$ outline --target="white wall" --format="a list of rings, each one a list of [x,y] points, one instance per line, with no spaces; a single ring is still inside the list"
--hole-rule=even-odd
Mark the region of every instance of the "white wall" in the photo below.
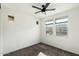
[[[79,54],[79,26],[78,28],[79,24],[79,6],[78,8],[74,8],[60,13],[53,15],[44,19],[41,19],[41,42],[42,42],[49,45],[57,47],[61,49],[63,49],[74,53]],[[49,36],[47,36],[45,32],[46,28],[45,30],[45,24],[44,23],[46,19],[50,19],[52,16],[52,20],[53,18],[55,22],[55,18],[63,17],[64,16],[68,16],[69,17],[69,21],[67,22],[69,22],[68,27],[68,35],[66,36],[56,36],[56,26],[54,25],[53,27],[54,31],[53,35]]]
[[[1,54],[1,8],[0,10],[0,56]]]
[[[37,19],[33,16],[29,14],[25,13],[25,14],[21,12],[18,10],[18,11],[10,9],[11,8],[4,7],[6,6],[2,4],[2,13],[3,27],[3,54],[5,54],[19,49],[31,46],[31,45],[36,44],[40,42],[39,40],[40,32],[40,25],[37,25],[36,22],[37,20],[40,21]],[[15,18],[14,22],[9,22],[8,17],[8,15],[11,15],[15,17]]]
[[[0,10],[0,56],[1,54],[1,8]]]

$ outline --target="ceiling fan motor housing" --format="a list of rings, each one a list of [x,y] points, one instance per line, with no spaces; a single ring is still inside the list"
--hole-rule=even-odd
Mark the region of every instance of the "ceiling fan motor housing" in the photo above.
[[[45,8],[40,11],[45,12]]]
[[[44,5],[41,6],[44,8]]]

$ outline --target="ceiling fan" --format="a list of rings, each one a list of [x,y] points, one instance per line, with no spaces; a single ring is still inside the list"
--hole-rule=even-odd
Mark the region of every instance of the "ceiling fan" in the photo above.
[[[46,11],[52,11],[57,10],[55,8],[51,9],[47,9],[47,7],[48,7],[50,3],[45,3],[47,4],[41,6],[43,7],[41,8],[34,6],[31,7],[38,9],[39,10],[41,10],[34,13],[36,14],[40,12],[44,13],[43,12],[46,14]]]

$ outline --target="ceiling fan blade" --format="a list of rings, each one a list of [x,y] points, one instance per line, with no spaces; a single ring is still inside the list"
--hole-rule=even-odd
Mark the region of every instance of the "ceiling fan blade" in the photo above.
[[[53,9],[46,9],[46,11],[52,11],[57,10],[55,8]]]
[[[35,12],[36,15],[38,13],[42,11],[37,11],[39,12]]]
[[[46,3],[45,7],[44,8],[46,9],[50,3]]]
[[[0,4],[0,9],[1,7],[1,2]]]
[[[41,8],[34,6],[31,7],[41,10]]]

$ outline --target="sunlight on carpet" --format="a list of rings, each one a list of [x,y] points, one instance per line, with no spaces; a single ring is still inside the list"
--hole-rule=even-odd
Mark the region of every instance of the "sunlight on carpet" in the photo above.
[[[43,53],[41,52],[37,55],[40,56],[47,56]]]

